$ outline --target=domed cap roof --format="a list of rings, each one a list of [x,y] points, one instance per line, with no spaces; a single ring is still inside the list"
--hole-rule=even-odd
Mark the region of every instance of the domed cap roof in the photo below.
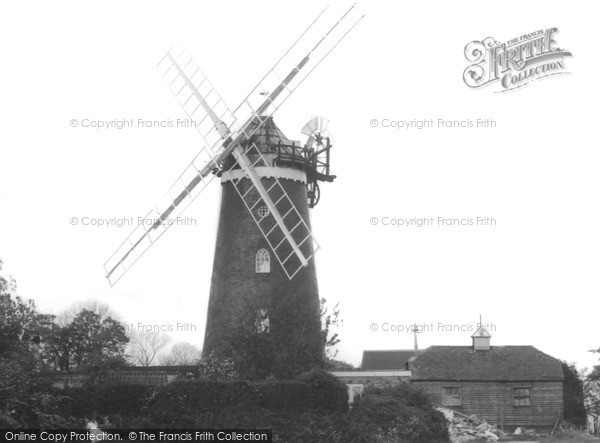
[[[299,142],[292,141],[286,137],[280,129],[275,123],[272,117],[270,115],[257,132],[249,139],[248,146],[255,143],[261,153],[273,153],[279,144],[288,146],[293,145],[300,146]]]

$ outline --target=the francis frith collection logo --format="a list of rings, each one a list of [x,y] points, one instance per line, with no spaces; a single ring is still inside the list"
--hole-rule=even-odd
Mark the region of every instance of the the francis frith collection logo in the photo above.
[[[571,52],[558,47],[554,38],[559,28],[550,28],[539,30],[514,38],[503,43],[498,42],[493,37],[488,37],[480,41],[472,41],[465,46],[465,57],[472,64],[466,68],[463,75],[464,81],[470,88],[478,88],[492,84],[499,84],[500,90],[496,92],[504,92],[516,89],[543,78],[568,73],[565,69],[565,57],[572,56]]]

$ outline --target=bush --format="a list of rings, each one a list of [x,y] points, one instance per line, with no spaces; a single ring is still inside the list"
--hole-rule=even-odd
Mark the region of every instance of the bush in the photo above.
[[[94,391],[95,397],[95,412],[103,415],[116,414],[127,416],[139,416],[147,405],[153,393],[153,388],[147,385],[131,383],[105,383],[95,387]]]
[[[448,432],[446,420],[443,415],[434,409],[429,403],[424,393],[404,383],[395,386],[367,388],[362,398],[358,399],[349,415],[348,433],[356,439],[348,441],[364,442],[375,441],[396,441],[429,442],[448,441]]]
[[[0,356],[0,428],[8,427],[19,428],[39,428],[41,424],[40,420],[46,414],[51,414],[53,410],[51,391],[52,376],[43,366],[39,365],[34,354],[25,349],[18,349]]]
[[[68,388],[64,392],[60,410],[64,413],[77,417],[83,417],[90,418],[97,414],[106,415],[121,415],[127,417],[139,416],[143,413],[144,409],[148,404],[153,392],[153,388],[147,385],[132,383],[121,383],[114,382],[73,388]]]
[[[335,443],[406,442],[429,442],[448,441],[447,425],[443,415],[434,410],[423,393],[404,383],[394,386],[367,388],[363,397],[356,402],[352,410],[348,413],[346,387],[331,375],[322,371],[311,371],[301,375],[295,380],[276,380],[253,383],[242,382],[190,381],[182,380],[163,387],[151,402],[149,420],[139,419],[134,424],[141,427],[240,428],[270,428],[274,430],[274,441],[287,442],[330,442]]]
[[[69,389],[63,393],[62,405],[56,409],[73,416],[91,418],[96,414],[107,415],[109,419],[101,426],[124,428],[250,428],[274,429],[274,442],[388,443],[395,442],[430,442],[447,441],[448,433],[445,418],[431,407],[424,394],[405,383],[395,386],[369,387],[348,413],[346,387],[331,375],[318,369],[302,374],[295,380],[275,380],[252,383],[241,381],[232,382],[209,380],[179,380],[158,388],[153,396],[153,388],[141,385],[116,383]],[[65,426],[58,417],[55,422],[58,427]],[[0,423],[7,421],[0,413]]]
[[[307,384],[311,387],[311,396],[310,401],[312,405],[313,409],[322,410],[344,412],[348,411],[348,391],[347,386],[334,376],[326,371],[320,369],[317,369],[300,374],[296,379]]]
[[[268,410],[286,412],[309,412],[313,411],[332,412],[344,412],[348,410],[348,398],[346,386],[332,375],[320,369],[317,369],[300,374],[295,380],[277,380],[260,382],[253,385],[255,390],[257,406]]]
[[[71,387],[63,390],[55,390],[55,394],[57,403],[56,411],[60,411],[61,415],[79,417],[79,418],[88,417],[92,415],[94,411],[93,396],[89,388],[79,387]]]
[[[283,412],[307,412],[312,409],[311,398],[311,388],[308,384],[298,381],[293,380],[289,381],[270,381],[257,383],[253,385],[256,395],[255,401],[257,406],[264,409]]]
[[[298,380],[276,380],[251,383],[243,381],[179,380],[160,388],[151,403],[149,411],[152,416],[162,421],[171,422],[178,416],[182,417],[191,411],[200,412],[213,412],[219,409],[255,407],[280,412],[338,411],[343,412],[347,410],[347,391],[345,386],[334,377],[323,371],[311,371],[300,376]]]
[[[148,410],[150,416],[165,426],[189,426],[193,420],[190,414],[205,412],[236,405],[246,405],[252,399],[252,390],[248,382],[238,381],[231,382],[208,380],[178,380],[160,388],[150,403]]]

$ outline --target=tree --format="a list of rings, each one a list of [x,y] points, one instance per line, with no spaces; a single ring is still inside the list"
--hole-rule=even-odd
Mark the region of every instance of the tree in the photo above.
[[[75,370],[91,373],[102,372],[116,366],[121,366],[125,364],[124,355],[124,348],[129,340],[126,335],[124,326],[110,316],[104,317],[98,313],[84,309],[75,316],[72,321],[64,326],[55,325],[44,349],[49,362],[59,369],[68,372]]]
[[[340,316],[339,302],[334,306],[332,311],[330,314],[325,297],[320,299],[320,311],[322,326],[322,334],[323,346],[325,350],[325,368],[330,371],[340,371],[357,369],[353,365],[344,361],[336,359],[338,351],[333,348],[341,341],[338,333],[332,332],[333,328],[338,328],[343,326],[343,320]]]
[[[339,302],[335,305],[331,313],[328,312],[329,308],[326,306],[327,302],[325,298],[321,298],[320,303],[320,313],[322,325],[322,334],[323,346],[325,350],[326,356],[329,359],[334,359],[337,355],[338,351],[333,349],[341,340],[337,333],[332,333],[332,328],[342,326],[343,321],[340,316]]]
[[[588,413],[596,415],[600,415],[600,383],[595,376],[594,377],[587,368],[580,372],[583,383],[584,403],[587,414]]]
[[[187,365],[192,365],[198,363],[201,358],[201,351],[198,347],[186,342],[179,342],[172,346],[169,354],[165,356],[161,359],[161,364],[166,366]]]
[[[32,300],[25,300],[16,295],[16,283],[14,279],[10,277],[6,277],[0,274],[0,356],[7,355],[11,352],[22,350],[28,350],[33,342],[39,343],[40,336],[46,334],[52,323],[53,317],[49,315],[42,315],[37,313],[35,305]],[[2,271],[2,262],[0,259],[0,271]]]
[[[595,365],[590,372],[586,371],[581,374],[584,380],[583,384],[585,407],[588,412],[596,415],[600,415],[600,365]],[[596,353],[600,353],[600,348],[598,349],[591,350],[588,352]]]
[[[88,299],[88,300],[76,302],[59,314],[56,318],[55,322],[61,326],[65,326],[71,323],[75,318],[78,315],[85,310],[93,312],[103,319],[109,318],[121,322],[122,320],[120,315],[107,304],[94,299]]]
[[[0,290],[0,355],[7,354],[13,351],[25,349],[29,349],[33,342],[39,342],[40,336],[50,329],[53,317],[49,315],[42,315],[37,313],[33,300],[24,300],[18,296],[14,296]]]
[[[344,361],[330,358],[326,358],[326,369],[329,371],[350,371],[356,369],[354,365],[351,364]]]
[[[146,366],[152,365],[158,355],[172,339],[165,333],[158,331],[134,331],[130,333],[129,349],[127,353],[130,361],[137,365]]]
[[[584,385],[582,376],[573,363],[562,362],[564,378],[563,384],[564,412],[564,419],[575,425],[582,426],[586,424],[587,420],[587,415],[584,403]]]
[[[47,362],[54,368],[67,373],[71,372],[75,354],[76,343],[69,327],[67,326],[62,327],[54,323],[45,341],[43,351],[44,356]]]
[[[14,278],[5,276],[0,273],[0,294],[12,294],[16,292],[16,283]],[[3,266],[3,262],[0,258],[0,272],[2,272]]]
[[[0,427],[41,427],[45,422],[45,418],[50,416],[47,411],[53,398],[50,394],[51,386],[51,376],[38,353],[40,337],[46,336],[51,324],[53,317],[48,315],[42,315],[37,312],[35,305],[31,300],[26,301],[16,295],[16,284],[14,279],[0,275]],[[0,271],[3,264],[0,260]]]

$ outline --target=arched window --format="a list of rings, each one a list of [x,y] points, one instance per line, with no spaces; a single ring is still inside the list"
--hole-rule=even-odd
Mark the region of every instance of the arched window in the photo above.
[[[255,258],[256,273],[270,273],[270,255],[267,250],[263,248],[258,251]]]

